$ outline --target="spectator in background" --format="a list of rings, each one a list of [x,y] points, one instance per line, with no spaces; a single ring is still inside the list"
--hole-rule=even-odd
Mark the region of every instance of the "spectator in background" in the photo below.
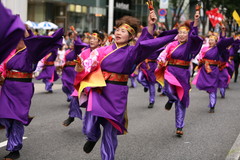
[[[66,49],[70,49],[70,44],[74,42],[74,36],[73,32],[69,32],[68,34],[68,38],[67,36],[65,40],[66,40],[66,46],[67,44]]]

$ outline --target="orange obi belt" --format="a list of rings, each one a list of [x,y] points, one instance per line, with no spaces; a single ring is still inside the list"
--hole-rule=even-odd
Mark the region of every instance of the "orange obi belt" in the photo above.
[[[54,65],[54,61],[45,61],[44,64],[46,66],[53,66]]]
[[[102,72],[103,74],[103,76],[106,82],[106,83],[110,83],[120,85],[127,85],[128,79],[128,75],[124,74],[113,73],[104,71]]]
[[[175,66],[181,68],[188,69],[190,65],[190,62],[188,61],[186,61],[178,59],[174,59],[170,58],[168,61],[168,64],[166,65],[171,66]]]
[[[65,63],[65,67],[66,66],[74,67],[76,64],[76,62],[72,61],[68,61]]]
[[[208,73],[212,72],[212,68],[211,70],[210,66],[219,66],[220,65],[220,61],[207,59],[201,59],[200,62],[200,64],[204,64],[205,66],[205,68],[207,72]]]
[[[229,60],[233,60],[234,58],[234,56],[230,56],[229,59]]]
[[[158,61],[150,59],[145,59],[145,62],[148,63],[156,63]]]
[[[211,66],[217,66],[221,63],[220,62],[216,60],[206,59],[202,59],[201,58],[200,63],[207,64]]]
[[[27,82],[31,82],[32,80],[32,73],[21,72],[12,70],[7,70],[6,73],[6,79],[14,81]]]
[[[227,63],[225,62],[220,62],[219,67],[220,72],[221,71],[225,68],[227,67]]]
[[[146,64],[147,69],[148,69],[149,71],[150,67],[148,63],[157,63],[157,61],[155,60],[149,59],[145,59],[144,61]]]

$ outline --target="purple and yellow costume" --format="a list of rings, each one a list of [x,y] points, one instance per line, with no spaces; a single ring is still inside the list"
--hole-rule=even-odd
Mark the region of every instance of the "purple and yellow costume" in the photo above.
[[[32,119],[29,117],[29,113],[31,102],[32,97],[34,93],[34,85],[32,82],[32,73],[36,68],[38,61],[42,59],[47,54],[53,50],[61,46],[63,33],[63,29],[60,29],[51,36],[31,36],[24,39],[24,42],[27,47],[23,48],[19,51],[14,50],[4,63],[6,70],[6,77],[1,90],[0,97],[0,124],[6,127],[8,140],[7,149],[9,151],[19,151],[22,147],[22,140],[24,132],[24,128],[23,125],[28,125]]]
[[[97,142],[101,135],[100,124],[104,127],[101,148],[101,153],[102,159],[106,159],[110,160],[114,159],[115,152],[117,145],[117,133],[122,134],[126,131],[127,119],[127,104],[128,88],[127,83],[128,77],[135,69],[137,65],[149,56],[147,53],[152,53],[169,42],[173,40],[177,33],[168,35],[155,39],[149,34],[146,28],[144,28],[141,36],[135,46],[123,45],[125,46],[118,46],[115,44],[108,46],[99,48],[91,52],[90,57],[83,61],[82,62],[85,71],[79,72],[82,76],[77,77],[80,84],[79,94],[81,94],[82,90],[87,87],[91,87],[88,97],[87,113],[85,114],[83,131],[89,141]]]

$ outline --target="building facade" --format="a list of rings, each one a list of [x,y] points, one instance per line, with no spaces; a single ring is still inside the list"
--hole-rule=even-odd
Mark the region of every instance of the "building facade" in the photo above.
[[[28,20],[30,20],[36,22],[48,21],[52,22],[56,24],[60,27],[68,28],[72,25],[75,26],[76,30],[80,32],[94,30],[92,29],[106,30],[107,27],[106,22],[107,11],[106,10],[106,0],[85,0],[81,1],[77,0],[28,0]]]
[[[0,0],[0,2],[2,2],[5,7],[11,9],[13,14],[17,14],[20,15],[21,18],[24,22],[27,21],[27,17],[28,9],[27,11],[28,7],[27,9],[28,4],[28,0]]]

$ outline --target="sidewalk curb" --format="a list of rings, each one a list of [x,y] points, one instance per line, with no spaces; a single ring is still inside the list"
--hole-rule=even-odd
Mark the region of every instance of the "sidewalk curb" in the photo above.
[[[239,160],[240,154],[240,133],[237,138],[232,147],[228,153],[228,154],[225,160]]]

